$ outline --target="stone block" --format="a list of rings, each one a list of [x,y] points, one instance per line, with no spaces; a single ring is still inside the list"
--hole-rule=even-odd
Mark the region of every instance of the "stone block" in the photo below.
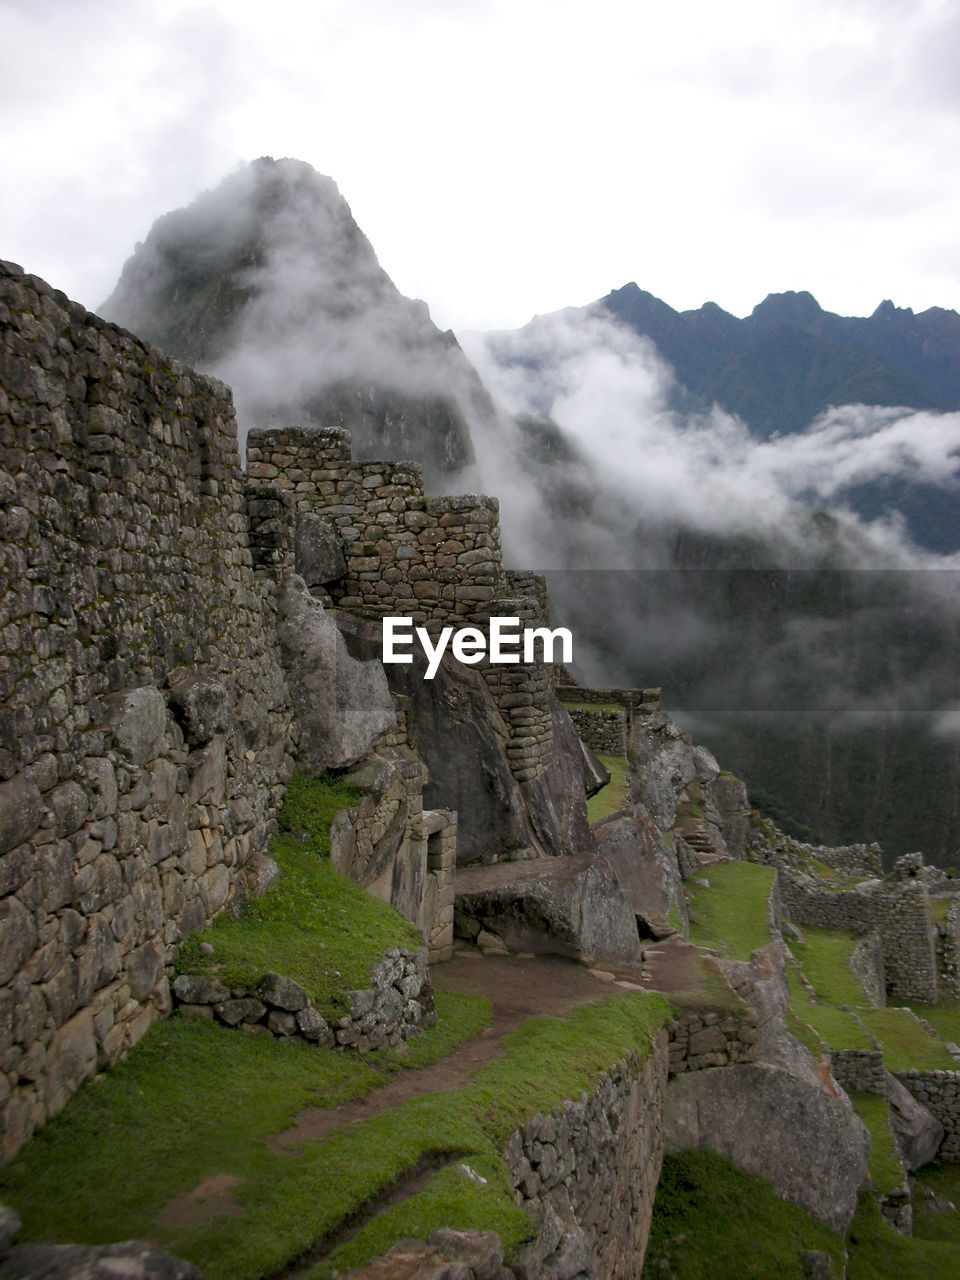
[[[273,972],[268,972],[259,981],[256,988],[257,995],[267,1004],[283,1010],[295,1013],[305,1009],[310,1002],[306,991],[298,984],[292,980]]]
[[[0,984],[8,982],[17,972],[37,945],[37,930],[33,914],[24,907],[17,897],[12,896],[0,900]]]
[[[108,712],[106,724],[111,729],[119,750],[135,765],[143,765],[156,758],[160,753],[166,726],[166,703],[161,693],[153,687],[142,687],[120,693],[109,695],[106,701]]]
[[[51,1041],[48,1052],[48,1070],[45,1084],[46,1108],[49,1117],[58,1113],[83,1081],[93,1076],[97,1067],[97,1049],[91,1009],[84,1009],[59,1029]]]
[[[0,784],[0,854],[6,853],[31,838],[41,824],[44,810],[40,791],[30,777],[22,773],[7,781]]]
[[[200,975],[180,974],[173,983],[173,993],[177,1000],[183,1003],[195,1005],[212,1005],[229,999],[230,993],[226,986],[216,978]]]
[[[219,1020],[229,1026],[236,1026],[242,1023],[255,1023],[260,1021],[267,1012],[266,1007],[261,1001],[253,997],[237,997],[212,1006],[214,1013]]]

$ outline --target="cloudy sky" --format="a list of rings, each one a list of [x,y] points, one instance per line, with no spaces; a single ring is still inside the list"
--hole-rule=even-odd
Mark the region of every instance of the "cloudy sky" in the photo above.
[[[293,155],[334,177],[400,290],[427,300],[439,325],[459,329],[518,326],[535,314],[588,302],[633,279],[681,309],[710,300],[741,316],[770,291],[809,288],[829,310],[868,314],[884,296],[918,311],[934,304],[960,309],[960,2],[951,0],[445,0],[0,0],[0,256],[14,259],[93,308],[110,292],[124,260],[155,218],[258,154]]]

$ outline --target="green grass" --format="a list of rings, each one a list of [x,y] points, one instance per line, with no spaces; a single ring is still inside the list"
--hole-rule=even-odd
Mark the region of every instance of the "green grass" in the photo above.
[[[943,1000],[937,1006],[917,1003],[912,1006],[914,1012],[920,1017],[926,1020],[934,1027],[945,1042],[960,1044],[960,1003],[954,1000]]]
[[[591,824],[625,808],[629,804],[628,765],[626,758],[602,754],[596,757],[607,769],[611,775],[610,782],[587,801],[587,810],[588,820]]]
[[[502,1161],[492,1156],[472,1154],[463,1161],[454,1160],[433,1177],[423,1191],[380,1214],[350,1241],[334,1250],[325,1260],[305,1273],[302,1280],[330,1280],[347,1268],[361,1265],[384,1253],[400,1240],[407,1238],[425,1239],[440,1227],[455,1223],[460,1230],[497,1231],[507,1250],[512,1252],[531,1235],[530,1221],[525,1212],[512,1204],[512,1193]],[[486,1180],[485,1187],[475,1181],[466,1170]]]
[[[823,1251],[833,1257],[831,1276],[841,1277],[844,1242],[848,1252],[847,1278],[856,1280],[955,1280],[960,1273],[960,1214],[933,1215],[915,1207],[914,1237],[901,1236],[882,1219],[874,1193],[863,1190],[846,1242],[798,1208],[778,1199],[765,1181],[747,1176],[713,1153],[697,1151],[666,1156],[657,1194],[643,1280],[799,1280],[804,1274],[799,1255],[805,1250]],[[960,1204],[960,1169],[956,1166],[934,1166],[917,1174],[917,1183],[927,1183],[952,1202]]]
[[[658,1186],[643,1276],[644,1280],[668,1277],[672,1280],[802,1280],[801,1254],[805,1249],[827,1252],[833,1259],[832,1277],[842,1276],[843,1240],[802,1210],[778,1198],[767,1182],[742,1172],[721,1157],[706,1151],[692,1151],[666,1156]]]
[[[935,1211],[923,1193],[925,1188],[929,1188],[942,1198],[960,1208],[960,1165],[941,1162],[935,1162],[925,1166],[913,1175],[915,1183],[914,1198],[914,1235],[922,1239],[951,1244],[960,1250],[960,1209],[952,1211]]]
[[[295,1041],[273,1041],[178,1017],[157,1027],[109,1075],[84,1087],[0,1175],[0,1190],[23,1216],[23,1238],[99,1243],[147,1235],[196,1264],[209,1280],[253,1280],[282,1268],[351,1218],[364,1204],[428,1158],[467,1162],[488,1180],[484,1188],[444,1168],[420,1194],[371,1224],[351,1252],[379,1252],[402,1236],[448,1226],[482,1225],[500,1231],[507,1246],[515,1248],[531,1231],[530,1221],[516,1208],[499,1151],[512,1129],[590,1088],[600,1072],[635,1051],[644,1054],[671,1011],[662,996],[633,992],[583,1007],[561,1019],[539,1019],[520,1026],[504,1043],[504,1054],[455,1091],[423,1096],[364,1123],[335,1130],[327,1139],[280,1155],[263,1140],[288,1126],[303,1105],[333,1106],[364,1093],[402,1065],[398,1054],[372,1054],[363,1059]],[[219,1172],[240,1177],[233,1196],[245,1211],[242,1217],[219,1217],[212,1225],[178,1228],[158,1226],[155,1216],[168,1198]],[[490,1013],[486,1002],[439,994],[440,1027],[425,1033],[413,1054],[423,1061],[474,1035]]]
[[[288,784],[279,816],[280,830],[291,833],[310,843],[321,856],[329,854],[329,829],[338,810],[355,807],[364,799],[365,792],[356,786],[342,781],[334,775],[326,774],[318,776],[297,769]]]
[[[894,1276],[899,1280],[955,1280],[960,1273],[960,1247],[953,1243],[900,1235],[883,1220],[875,1197],[868,1189],[860,1193],[857,1212],[848,1234],[849,1251],[848,1280],[888,1280]]]
[[[361,1057],[311,1045],[299,1039],[275,1040],[239,1033],[198,1020],[176,1017],[158,1025],[109,1073],[84,1086],[56,1119],[48,1123],[0,1174],[1,1195],[16,1206],[23,1220],[23,1238],[99,1243],[156,1233],[155,1215],[170,1197],[216,1173],[229,1172],[248,1179],[277,1161],[262,1139],[287,1127],[304,1106],[334,1107],[368,1092],[396,1071],[440,1058],[478,1033],[491,1019],[489,1002],[438,992],[439,1021],[412,1044],[408,1055],[386,1050]]]
[[[891,1071],[956,1069],[957,1065],[939,1037],[930,1035],[905,1009],[892,1007],[877,1009],[870,1005],[860,984],[850,968],[849,959],[859,940],[853,934],[822,928],[804,927],[804,942],[792,941],[790,948],[816,993],[816,1004],[811,998],[795,968],[788,967],[792,1008],[797,1017],[812,1027],[828,1047],[835,1049],[873,1049],[872,1037],[882,1045],[886,1067]],[[944,1038],[951,1039],[960,1034],[957,1018],[957,1005],[947,1006],[918,1006],[918,1013],[938,1029],[953,1026],[953,1034]]]
[[[939,923],[945,923],[948,913],[953,901],[953,898],[946,898],[930,897],[931,916],[933,921]]]
[[[828,1048],[833,1050],[850,1049],[872,1050],[874,1046],[870,1038],[852,1014],[829,1004],[814,1002],[802,981],[796,968],[788,966],[787,975],[790,988],[791,1010],[798,1020],[812,1028],[815,1034]]]
[[[875,1189],[880,1195],[887,1195],[904,1186],[906,1179],[905,1171],[898,1156],[889,1120],[889,1104],[886,1098],[866,1093],[852,1093],[850,1097],[855,1110],[869,1131],[871,1138],[871,1150],[869,1162],[869,1173]]]
[[[809,1022],[797,1014],[793,1008],[788,1008],[787,1013],[788,1028],[791,1034],[805,1046],[815,1059],[819,1060],[826,1051],[828,1047],[819,1033]]]
[[[768,944],[771,940],[767,920],[767,906],[775,875],[773,868],[740,861],[712,864],[703,871],[710,884],[709,890],[688,880],[695,922],[691,920],[690,939],[694,944],[727,950],[736,960],[748,960],[753,951]]]
[[[850,958],[860,939],[851,934],[842,931],[804,926],[803,930],[804,942],[791,941],[790,948],[816,991],[820,1001],[836,1005],[866,1006],[865,992],[850,968]]]
[[[887,1068],[893,1072],[913,1068],[921,1070],[956,1069],[956,1064],[939,1038],[932,1036],[902,1008],[876,1009],[869,1005],[862,988],[849,967],[849,959],[858,941],[853,935],[836,930],[808,927],[804,929],[804,942],[791,942],[791,950],[816,991],[817,1003],[813,1002],[795,970],[788,970],[791,992],[791,1005],[796,1015],[811,1026],[831,1049],[871,1049],[871,1036],[881,1043]],[[934,1007],[930,1022],[936,1025],[950,1016]],[[930,1007],[924,1007],[922,1016],[927,1016]]]
[[[881,1009],[863,1009],[858,1013],[868,1030],[882,1043],[886,1067],[892,1072],[904,1071],[913,1068],[920,1070],[956,1070],[957,1065],[939,1038],[931,1035],[911,1017],[909,1011],[892,1007]]]
[[[418,931],[391,907],[370,895],[359,885],[337,872],[329,861],[329,825],[337,810],[354,805],[363,793],[328,777],[316,778],[297,773],[291,782],[280,817],[282,833],[271,844],[271,853],[281,868],[281,879],[266,896],[249,903],[240,920],[224,915],[201,934],[192,935],[181,949],[177,967],[180,973],[217,975],[230,988],[251,988],[266,971],[276,971],[302,985],[322,1012],[331,1019],[350,1011],[345,991],[369,986],[371,968],[394,946],[416,951],[423,945]],[[199,950],[201,941],[212,944],[215,953],[208,957]]]

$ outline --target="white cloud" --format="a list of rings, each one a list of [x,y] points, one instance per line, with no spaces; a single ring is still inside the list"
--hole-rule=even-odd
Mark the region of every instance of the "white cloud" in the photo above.
[[[741,314],[773,288],[808,287],[831,309],[862,313],[888,295],[904,306],[958,305],[960,276],[953,247],[960,195],[954,160],[960,140],[955,64],[959,19],[951,3],[843,3],[839,0],[680,0],[676,3],[552,0],[278,0],[267,8],[250,0],[32,0],[0,0],[5,36],[0,55],[0,97],[6,115],[0,150],[5,182],[0,202],[0,249],[91,304],[107,295],[123,258],[159,213],[185,202],[243,160],[262,154],[298,156],[335,178],[403,293],[426,297],[442,325],[519,325],[532,313],[590,300],[633,278],[681,308],[711,298]]]

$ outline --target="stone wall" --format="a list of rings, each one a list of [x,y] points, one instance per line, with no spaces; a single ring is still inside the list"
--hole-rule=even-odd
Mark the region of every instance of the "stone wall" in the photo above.
[[[601,1075],[591,1094],[583,1093],[578,1101],[567,1101],[559,1112],[535,1117],[507,1143],[505,1157],[519,1204],[531,1211],[538,1228],[535,1241],[524,1248],[514,1265],[515,1273],[527,1280],[544,1280],[557,1276],[601,1280],[632,1280],[641,1273],[663,1153],[662,1111],[667,1072],[667,1035],[660,1031],[647,1058],[635,1055]]]
[[[338,429],[284,429],[251,431],[247,440],[248,503],[257,520],[252,534],[259,563],[279,569],[293,560],[311,586],[321,586],[338,607],[372,619],[397,614],[425,627],[435,637],[443,625],[487,627],[491,616],[519,617],[521,626],[547,625],[546,590],[541,577],[503,570],[497,499],[474,495],[426,498],[420,466],[406,462],[357,462],[352,459],[349,435]],[[506,751],[513,776],[522,783],[542,775],[553,755],[548,669],[543,662],[494,665],[485,660],[479,667],[497,703],[509,735]],[[308,573],[297,552],[303,543],[304,522],[319,517],[328,523],[342,555],[342,565],[325,577]]]
[[[833,891],[818,877],[794,872],[781,865],[778,869],[778,881],[785,913],[793,923],[864,933],[876,931],[880,938],[886,995],[904,1002],[915,1001],[937,1003],[937,966],[928,892],[922,879],[899,878],[891,881],[871,882],[858,889]],[[860,954],[865,961],[867,952]]]
[[[848,1093],[865,1092],[887,1097],[886,1073],[883,1054],[881,1050],[843,1050],[830,1052],[831,1071],[838,1084]]]
[[[887,896],[887,914],[881,931],[888,994],[905,1002],[916,1001],[935,1004],[938,999],[937,972],[934,938],[927,889],[922,882],[900,884]]]
[[[938,979],[943,989],[955,999],[960,999],[960,896],[954,896],[947,913],[946,920],[935,924],[935,945]]]
[[[883,941],[878,931],[871,931],[858,942],[850,957],[850,968],[860,983],[868,1000],[876,1007],[883,1007],[886,1003],[886,977]]]
[[[911,1070],[896,1073],[896,1077],[918,1101],[924,1105],[933,1114],[943,1127],[945,1136],[937,1155],[938,1159],[952,1163],[960,1163],[960,1072]]]
[[[82,1080],[115,1061],[170,1004],[168,973],[179,941],[244,892],[244,874],[265,847],[290,769],[291,719],[271,624],[271,583],[254,578],[232,402],[227,387],[193,373],[6,263],[0,267],[0,889],[0,1123],[3,1156],[9,1157],[44,1119],[57,1112]]]
[[[621,707],[611,710],[601,708],[593,709],[585,706],[573,704],[564,705],[582,741],[595,753],[622,756],[626,755],[626,710]]]
[[[669,1075],[715,1067],[752,1062],[756,1058],[757,1018],[753,1010],[743,1005],[735,1008],[718,1010],[702,1009],[683,1010],[667,1026],[669,1041]]]
[[[883,875],[881,846],[875,843],[867,844],[862,843],[845,846],[832,846],[812,845],[785,834],[769,819],[757,817],[750,855],[751,860],[771,863],[779,862],[791,867],[809,869],[812,858],[833,869],[842,878],[868,877],[875,878]]]
[[[507,588],[501,561],[498,501],[492,497],[470,496],[426,498],[420,465],[408,462],[354,462],[348,433],[338,429],[308,430],[290,428],[250,431],[247,441],[247,475],[251,495],[261,482],[264,500],[276,503],[268,509],[279,549],[293,547],[296,516],[320,511],[335,527],[345,553],[345,574],[330,584],[330,594],[339,606],[374,618],[399,613],[430,629],[450,620],[458,625],[483,624],[490,616],[490,602]],[[274,494],[291,494],[289,505]]]

